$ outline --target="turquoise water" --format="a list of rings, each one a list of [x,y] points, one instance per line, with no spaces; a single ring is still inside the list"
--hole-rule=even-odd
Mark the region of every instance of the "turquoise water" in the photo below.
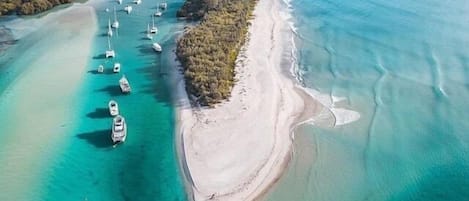
[[[96,8],[98,17],[99,31],[94,40],[92,54],[87,66],[87,72],[78,91],[73,96],[72,107],[67,112],[73,113],[73,121],[62,125],[62,129],[57,130],[56,135],[60,135],[62,140],[55,144],[55,148],[41,148],[48,150],[35,160],[42,161],[35,169],[40,175],[19,175],[37,181],[29,186],[22,185],[20,192],[29,192],[24,195],[8,195],[16,192],[7,192],[0,190],[0,197],[24,200],[114,200],[161,200],[176,201],[187,200],[178,165],[174,140],[174,115],[167,74],[171,67],[172,50],[175,46],[175,37],[182,30],[183,22],[178,22],[174,16],[177,9],[181,6],[183,1],[170,1],[163,17],[155,19],[159,31],[154,40],[161,44],[166,51],[161,54],[155,54],[151,47],[152,42],[144,39],[146,28],[156,7],[157,1],[144,0],[141,5],[132,5],[134,9],[130,16],[122,11],[126,3],[121,5],[108,1],[100,3]],[[15,84],[13,81],[28,70],[28,63],[34,55],[22,55],[22,48],[31,47],[42,35],[24,38],[8,50],[2,58],[0,95],[6,97],[5,88]],[[110,131],[112,120],[108,115],[107,104],[111,98],[119,103],[120,112],[126,119],[128,126],[128,135],[125,143],[113,148],[110,139]],[[103,12],[105,7],[112,8],[115,4],[119,11],[117,13],[121,27],[112,39],[113,47],[117,55],[115,59],[104,59],[102,55],[107,48],[106,27],[110,13]],[[132,94],[123,96],[118,86],[118,81],[122,74],[126,75],[132,86]],[[8,145],[11,141],[1,141],[3,147],[0,151],[0,162],[2,155],[15,155]],[[114,61],[122,63],[121,75],[112,74],[112,65]],[[0,132],[0,136],[11,138],[24,133]],[[95,70],[99,64],[104,64],[106,73],[96,75]],[[0,112],[4,108],[12,107],[13,103],[4,101],[0,106]],[[2,122],[9,122],[12,114],[7,113]],[[47,51],[47,47],[39,47],[38,51]],[[1,181],[0,186],[7,185],[9,181]],[[16,175],[14,171],[2,174]],[[21,127],[18,121],[13,127]],[[9,54],[15,58],[8,58]]]
[[[346,200],[434,201],[469,200],[469,45],[468,24],[469,3],[463,0],[449,1],[413,1],[409,0],[391,1],[377,0],[363,1],[293,0],[292,5],[297,31],[298,61],[305,85],[323,93],[347,98],[336,105],[360,112],[362,118],[354,123],[333,128],[326,128],[319,126],[303,126],[297,130],[294,158],[288,170],[266,200],[317,201]]]

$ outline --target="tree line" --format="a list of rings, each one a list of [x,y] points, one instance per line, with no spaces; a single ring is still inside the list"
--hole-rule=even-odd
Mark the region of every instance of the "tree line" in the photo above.
[[[186,84],[186,89],[188,93],[196,97],[199,104],[207,106],[212,106],[229,97],[235,81],[235,62],[239,52],[246,39],[249,23],[257,0],[188,0],[184,5],[178,14],[179,17],[188,17],[191,19],[201,19],[200,24],[186,32],[179,40],[177,46],[177,56],[183,67]],[[200,4],[195,7],[194,3]],[[190,2],[189,6],[186,5]]]
[[[55,6],[62,4],[70,3],[73,1],[71,0],[0,0],[0,16],[5,15],[11,14],[28,15],[34,14],[45,11],[54,7]]]

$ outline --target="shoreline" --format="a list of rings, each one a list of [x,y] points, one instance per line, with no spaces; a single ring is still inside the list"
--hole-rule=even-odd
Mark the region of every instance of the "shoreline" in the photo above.
[[[282,1],[276,0],[270,2],[266,0],[260,0],[256,6],[251,26],[249,27],[248,40],[238,56],[237,63],[235,70],[237,82],[232,90],[230,99],[211,108],[192,108],[187,97],[183,77],[179,72],[175,73],[174,78],[177,94],[175,98],[177,125],[176,142],[182,170],[188,192],[193,200],[256,200],[263,196],[279,178],[288,165],[292,155],[293,129],[299,124],[307,122],[327,108],[314,99],[295,82],[294,77],[291,73],[287,75],[293,68],[291,59],[285,56],[286,49],[295,44],[287,44],[292,37],[285,37],[292,32],[285,19],[282,19]]]

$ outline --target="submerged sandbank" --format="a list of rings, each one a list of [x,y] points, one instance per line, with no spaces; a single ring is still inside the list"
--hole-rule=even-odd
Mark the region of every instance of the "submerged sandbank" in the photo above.
[[[296,86],[296,82],[288,75],[283,73],[289,71],[291,61],[286,53],[291,46],[291,32],[286,22],[286,15],[281,2],[276,0],[272,1],[260,0],[254,12],[255,17],[249,30],[249,40],[239,56],[236,69],[238,82],[233,89],[230,100],[213,108],[191,108],[184,87],[184,82],[179,74],[177,105],[178,109],[178,139],[181,146],[180,155],[182,159],[182,165],[195,200],[254,200],[266,191],[278,178],[288,163],[291,153],[293,127],[312,118],[327,109]],[[327,118],[333,119],[331,115]]]
[[[74,127],[73,118],[73,108],[77,105],[73,98],[81,83],[86,67],[91,55],[91,47],[97,28],[96,18],[93,8],[85,5],[75,5],[57,14],[45,16],[42,20],[41,27],[30,36],[38,41],[20,54],[21,58],[12,63],[8,68],[20,68],[26,65],[27,67],[19,76],[14,79],[0,96],[0,111],[2,115],[0,122],[2,126],[2,142],[0,148],[0,160],[2,164],[0,168],[0,200],[30,200],[39,194],[41,176],[42,177],[48,173],[44,168],[56,154],[60,153],[61,141],[65,135],[61,135]]]

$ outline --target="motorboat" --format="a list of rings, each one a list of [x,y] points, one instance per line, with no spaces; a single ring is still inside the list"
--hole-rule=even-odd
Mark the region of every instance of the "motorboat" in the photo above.
[[[131,88],[129,83],[124,74],[120,80],[119,79],[119,84],[122,92],[125,93],[129,93],[131,92]]]
[[[119,73],[121,68],[121,64],[119,63],[115,63],[113,68],[113,72],[115,73]]]
[[[152,48],[157,52],[162,52],[162,47],[157,43],[153,43]]]
[[[116,101],[112,100],[110,101],[109,101],[108,105],[109,111],[111,116],[117,116],[119,113],[118,105]]]
[[[113,118],[112,131],[111,138],[113,142],[114,145],[117,144],[125,142],[127,133],[127,126],[125,120],[126,119],[122,116],[118,115],[117,116]]]

